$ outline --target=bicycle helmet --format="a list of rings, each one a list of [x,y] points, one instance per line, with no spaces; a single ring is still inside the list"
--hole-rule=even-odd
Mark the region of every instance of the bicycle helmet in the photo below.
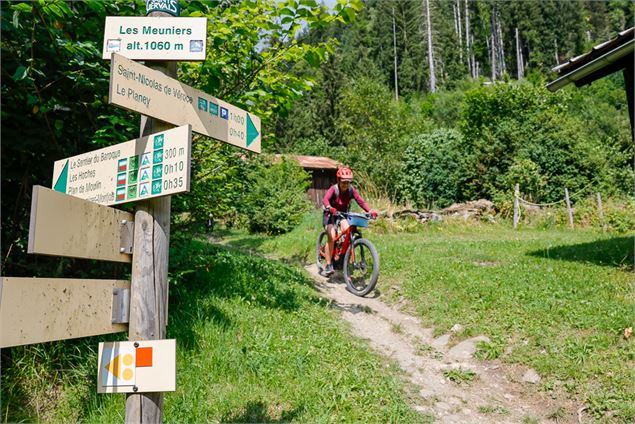
[[[349,167],[343,167],[339,168],[336,174],[337,179],[339,180],[346,181],[352,181],[353,178],[353,174]]]

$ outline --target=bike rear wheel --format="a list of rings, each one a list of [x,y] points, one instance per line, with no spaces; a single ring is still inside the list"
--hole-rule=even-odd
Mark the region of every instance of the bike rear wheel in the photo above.
[[[319,273],[323,272],[326,266],[325,247],[328,242],[328,238],[327,233],[323,231],[317,238],[316,249],[316,263]]]
[[[353,244],[344,257],[344,265],[343,272],[345,281],[349,290],[354,294],[358,296],[364,296],[374,289],[379,276],[379,256],[373,244],[367,239],[360,238],[355,240]]]

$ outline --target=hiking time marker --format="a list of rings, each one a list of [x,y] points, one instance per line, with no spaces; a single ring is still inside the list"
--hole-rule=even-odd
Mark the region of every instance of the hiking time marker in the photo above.
[[[189,191],[191,150],[191,127],[187,125],[136,139],[54,162],[53,190],[104,205],[110,205],[169,195]]]
[[[207,26],[207,18],[173,17],[175,18],[161,17],[108,16],[105,21],[103,52],[102,58],[110,60],[113,52],[119,53],[128,58],[137,60],[204,61],[206,54]]]
[[[193,131],[259,154],[261,150],[260,118],[246,111],[180,82],[157,71],[137,63],[113,52],[111,64],[109,103],[176,125],[191,124]]]
[[[176,391],[176,339],[167,339],[165,340],[157,340],[110,342],[99,343],[97,382],[98,393],[114,393],[153,392]]]

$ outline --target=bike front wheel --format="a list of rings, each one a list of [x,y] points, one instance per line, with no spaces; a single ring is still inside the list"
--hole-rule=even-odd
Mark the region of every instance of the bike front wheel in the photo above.
[[[374,289],[379,276],[379,256],[373,244],[367,239],[360,238],[355,240],[350,248],[345,255],[343,271],[345,281],[349,290],[354,294],[358,296],[364,296]]]

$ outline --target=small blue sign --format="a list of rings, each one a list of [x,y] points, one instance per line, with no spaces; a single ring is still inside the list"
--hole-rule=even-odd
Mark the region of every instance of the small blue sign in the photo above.
[[[214,103],[210,101],[209,106],[209,110],[210,114],[214,116],[218,116],[219,112],[219,108],[218,104]]]
[[[203,52],[203,40],[190,40],[190,52]]]
[[[221,106],[220,109],[220,117],[223,119],[228,120],[229,118],[229,114],[228,109]]]
[[[198,100],[198,109],[207,112],[207,105],[208,103],[206,99],[199,97]]]

